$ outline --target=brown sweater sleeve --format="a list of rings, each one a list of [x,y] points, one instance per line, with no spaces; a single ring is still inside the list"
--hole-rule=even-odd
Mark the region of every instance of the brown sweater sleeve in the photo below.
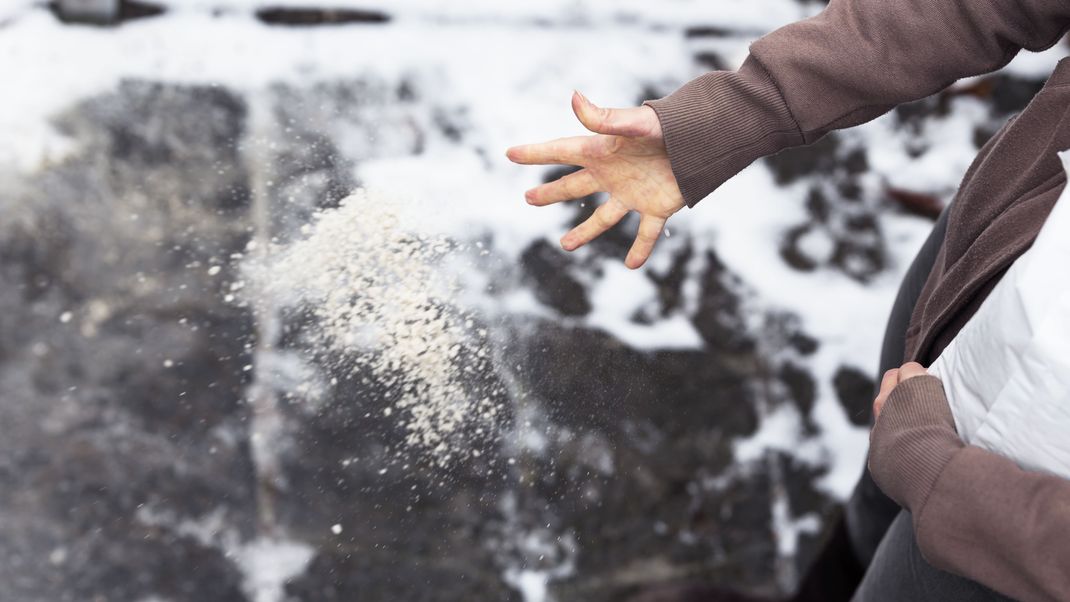
[[[1070,3],[1063,0],[972,0],[966,3],[947,0],[834,0],[817,16],[781,28],[751,44],[750,55],[738,72],[718,71],[702,75],[663,99],[648,102],[660,119],[673,171],[688,206],[692,206],[754,160],[791,146],[813,142],[831,130],[852,126],[871,120],[899,104],[929,96],[963,77],[994,71],[1008,62],[1021,49],[1039,50],[1054,45],[1070,23]]]
[[[1004,594],[1028,602],[1070,600],[1070,482],[1052,475],[1025,471],[1004,457],[961,443],[940,381],[931,375],[909,379],[897,386],[889,397],[871,436],[870,468],[875,481],[891,497],[912,512],[918,544],[925,558],[934,566],[970,578]]]

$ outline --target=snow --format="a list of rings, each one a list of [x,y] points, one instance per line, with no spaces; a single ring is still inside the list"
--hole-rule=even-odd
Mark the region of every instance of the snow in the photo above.
[[[767,30],[814,13],[819,7],[781,1],[724,0],[716,4],[679,0],[666,3],[560,0],[543,3],[457,2],[410,0],[386,3],[340,0],[331,5],[383,10],[396,18],[391,24],[304,28],[267,27],[252,16],[258,0],[170,0],[168,16],[125,23],[118,29],[64,26],[45,10],[17,1],[2,13],[15,20],[0,37],[1,76],[11,90],[0,123],[8,141],[0,149],[0,161],[27,171],[62,158],[71,145],[48,121],[73,99],[111,89],[122,78],[140,77],[192,83],[218,83],[254,94],[278,79],[300,83],[372,73],[392,82],[407,76],[441,93],[437,103],[466,107],[474,140],[460,146],[433,139],[422,156],[380,156],[361,163],[356,176],[369,187],[387,189],[425,218],[419,228],[474,238],[490,232],[504,261],[513,259],[534,240],[564,232],[565,207],[534,208],[521,203],[520,191],[537,183],[542,171],[508,164],[499,151],[515,143],[581,133],[566,105],[572,88],[579,88],[601,104],[623,106],[635,104],[641,82],[654,82],[669,90],[694,74],[689,58],[693,46],[680,35],[679,28],[704,21],[739,30],[741,34],[696,43],[716,46],[735,62],[741,61],[749,41]],[[810,367],[818,371],[819,394],[816,409],[828,450],[837,458],[828,488],[843,496],[848,474],[860,470],[865,433],[848,425],[829,387],[831,372],[845,362],[871,372],[875,368],[877,341],[900,274],[928,228],[922,219],[887,217],[900,265],[875,284],[863,285],[836,273],[801,274],[783,264],[772,241],[802,215],[801,190],[777,188],[764,168],[756,165],[733,179],[698,207],[673,219],[671,227],[714,249],[767,307],[787,309],[801,316],[804,329],[823,343]],[[981,106],[970,99],[958,99],[952,116],[927,135],[934,148],[917,160],[906,155],[888,118],[860,129],[869,141],[871,165],[893,185],[948,193],[972,157],[971,122]],[[606,330],[628,344],[641,349],[694,348],[702,343],[686,316],[679,313],[643,326],[629,318],[654,292],[646,276],[608,263],[590,295],[594,309],[584,325]],[[1043,72],[1066,51],[1055,49],[1038,55],[1023,53],[1010,67],[1018,73]],[[506,307],[543,313],[531,297],[517,292]],[[295,0],[286,6],[315,6],[314,0]],[[40,44],[41,39],[64,39],[64,44]]]
[[[604,262],[602,266],[603,276],[595,283],[590,293],[590,300],[595,310],[586,322],[587,326],[604,329],[626,344],[641,349],[697,349],[702,347],[702,340],[687,316],[679,313],[651,324],[638,324],[631,319],[641,307],[653,301],[656,294],[656,288],[652,282],[638,273],[627,268],[618,260]]]
[[[299,542],[276,539],[262,538],[253,541],[239,548],[234,554],[237,563],[245,576],[244,589],[252,602],[282,602],[286,599],[284,587],[287,581],[303,573],[314,554],[314,549],[309,545]]]
[[[924,138],[928,146],[926,152],[919,157],[911,157],[902,141],[906,134],[896,129],[891,118],[884,117],[855,131],[868,142],[870,164],[891,186],[909,190],[931,192],[948,196],[957,188],[958,181],[965,172],[977,151],[973,143],[974,125],[983,120],[987,110],[977,98],[961,97],[952,100],[952,109],[948,118],[929,120],[926,124]]]
[[[816,12],[817,4],[802,6],[792,0],[757,2],[750,0],[717,0],[715,7],[711,3],[692,0],[671,0],[655,3],[639,0],[542,0],[538,2],[501,2],[497,0],[467,0],[460,2],[444,0],[332,0],[328,3],[318,0],[289,0],[283,4],[286,8],[317,7],[347,8],[382,12],[401,22],[428,21],[453,24],[486,21],[516,25],[533,22],[549,25],[585,26],[594,23],[615,22],[627,24],[640,22],[653,27],[678,27],[706,21],[738,30],[764,32]],[[241,14],[249,14],[268,3],[263,0],[165,0],[161,3],[175,11],[203,12],[221,10]]]
[[[429,120],[432,108],[463,107],[469,127],[461,144],[431,136],[422,154],[391,153],[387,142],[343,137],[343,149],[364,153],[353,176],[371,189],[388,190],[412,218],[406,225],[429,234],[445,234],[469,240],[491,239],[498,262],[511,264],[534,240],[555,239],[566,230],[570,212],[563,206],[536,208],[523,203],[522,191],[538,183],[546,172],[507,163],[502,152],[512,144],[583,133],[567,106],[574,87],[606,106],[633,106],[647,83],[669,91],[696,73],[690,58],[696,47],[718,49],[732,65],[742,62],[748,43],[765,31],[814,13],[819,4],[801,5],[793,0],[646,1],[642,0],[551,0],[534,4],[493,0],[333,0],[332,6],[382,10],[395,18],[390,24],[295,28],[265,26],[251,14],[262,0],[166,0],[167,16],[129,22],[116,29],[65,26],[31,0],[7,0],[0,8],[0,77],[7,90],[0,113],[0,165],[27,173],[64,159],[74,143],[52,125],[52,118],[78,99],[113,89],[124,77],[220,85],[256,96],[277,80],[296,84],[373,75],[392,85],[406,78],[435,95],[413,109],[417,119]],[[822,431],[818,437],[804,436],[799,410],[785,404],[765,414],[755,435],[735,443],[736,460],[754,463],[770,448],[830,468],[820,485],[841,499],[850,493],[864,462],[869,433],[849,422],[832,389],[832,374],[845,364],[874,374],[881,335],[900,277],[931,226],[924,218],[885,214],[881,224],[894,266],[866,284],[829,269],[803,274],[785,264],[775,243],[784,231],[804,219],[804,187],[779,187],[765,166],[755,164],[697,206],[671,219],[672,240],[691,238],[700,258],[708,248],[745,281],[754,308],[787,311],[799,316],[803,330],[821,342],[818,351],[805,361],[818,387],[812,418]],[[973,126],[985,116],[980,101],[956,97],[948,117],[927,122],[924,137],[930,149],[919,157],[910,156],[892,116],[883,117],[848,134],[866,145],[873,175],[868,186],[890,185],[949,197],[974,155]],[[626,344],[644,350],[700,348],[703,342],[687,317],[699,290],[693,280],[685,284],[685,308],[646,325],[631,319],[657,292],[645,274],[606,260],[588,281],[593,311],[575,324],[605,330]],[[249,542],[238,554],[256,602],[280,601],[282,583],[305,568],[313,553],[304,543],[267,539]],[[1061,45],[1043,53],[1021,53],[1007,71],[1028,76],[1044,75],[1069,51]],[[492,301],[498,312],[556,318],[524,288]],[[529,601],[546,599],[547,571],[516,568],[510,578]],[[798,534],[813,529],[812,520],[788,521],[785,508],[774,509],[784,554],[793,553]],[[681,36],[680,28],[703,22],[734,28],[741,34],[691,42]],[[804,242],[805,250],[819,257],[831,252],[826,239],[815,237]],[[665,240],[647,269],[663,269],[668,259]],[[317,0],[287,0],[287,7],[321,5]]]

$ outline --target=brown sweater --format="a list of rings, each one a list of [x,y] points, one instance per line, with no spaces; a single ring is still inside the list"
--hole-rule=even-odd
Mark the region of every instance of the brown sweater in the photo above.
[[[650,103],[661,121],[673,171],[690,207],[754,160],[791,146],[811,143],[829,131],[864,123],[899,104],[935,93],[962,77],[986,73],[1005,65],[1021,49],[1040,50],[1054,45],[1070,27],[1070,0],[833,0],[820,15],[782,28],[755,42],[741,69],[704,74],[668,97]],[[964,444],[957,436],[940,382],[931,376],[906,381],[893,392],[873,433],[870,463],[878,485],[912,513],[919,546],[931,564],[982,583],[1009,596],[1029,601],[1070,600],[1070,482],[1045,474],[1024,471],[1000,456]],[[966,322],[1011,263],[1029,247],[1066,181],[1054,151],[1070,148],[1070,59],[1062,61],[1039,96],[984,147],[965,177],[949,217],[947,237],[907,329],[907,357],[929,365]]]

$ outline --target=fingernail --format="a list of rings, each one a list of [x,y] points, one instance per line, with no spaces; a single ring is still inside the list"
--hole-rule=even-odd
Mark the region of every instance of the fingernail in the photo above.
[[[529,190],[525,192],[525,199],[528,204],[534,204],[535,200],[535,196],[533,192]]]

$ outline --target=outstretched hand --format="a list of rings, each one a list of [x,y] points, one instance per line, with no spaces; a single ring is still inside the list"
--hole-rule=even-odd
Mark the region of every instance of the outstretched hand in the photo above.
[[[623,109],[604,109],[596,106],[576,91],[572,98],[572,108],[580,122],[596,135],[563,138],[543,143],[518,146],[507,150],[507,157],[515,163],[577,165],[583,169],[528,191],[525,196],[529,204],[543,206],[600,192],[608,193],[609,197],[589,218],[561,237],[561,246],[568,251],[577,249],[613,227],[631,211],[636,211],[641,217],[637,235],[625,261],[627,267],[634,269],[644,264],[663,230],[667,219],[684,206],[684,200],[671,169],[658,118],[653,109],[647,106]]]

